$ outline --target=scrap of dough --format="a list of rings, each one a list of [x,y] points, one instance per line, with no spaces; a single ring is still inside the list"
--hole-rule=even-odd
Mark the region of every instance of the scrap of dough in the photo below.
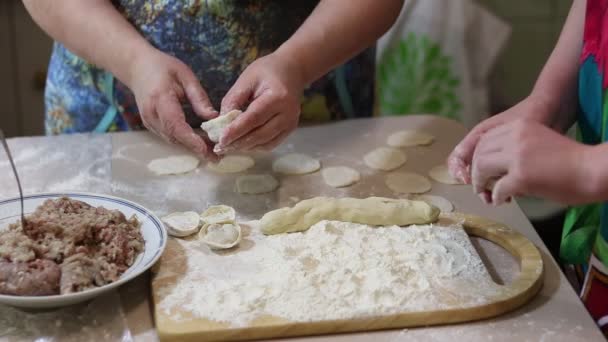
[[[147,166],[149,170],[158,175],[165,175],[182,174],[190,172],[196,169],[200,163],[199,159],[189,155],[180,155],[178,156],[172,156],[165,158],[155,159],[149,162]]]
[[[191,235],[195,233],[199,230],[200,226],[200,218],[198,213],[190,211],[185,212],[177,212],[170,214],[166,216],[161,219],[165,225],[169,234],[176,237],[183,237]]]
[[[207,134],[210,140],[215,143],[219,142],[224,132],[225,128],[229,126],[243,111],[237,110],[233,110],[203,123],[202,123],[201,127]]]
[[[443,197],[434,195],[429,195],[423,194],[425,195],[415,195],[409,198],[415,200],[423,201],[435,206],[439,208],[441,212],[448,213],[454,211],[454,205],[447,199]]]
[[[215,205],[207,208],[204,212],[200,214],[201,221],[205,224],[210,224],[225,223],[234,222],[236,218],[236,214],[234,208],[224,205]]]
[[[254,159],[248,156],[229,155],[224,157],[217,163],[208,163],[207,168],[213,171],[220,173],[238,173],[247,170],[255,165]]]
[[[305,154],[297,153],[293,153],[282,156],[273,162],[273,171],[279,173],[294,175],[311,173],[316,171],[320,169],[321,165],[319,160],[313,158]]]
[[[407,159],[406,155],[401,151],[397,149],[393,148],[385,147],[380,147],[368,153],[364,156],[364,161],[367,166],[373,169],[386,171],[390,171],[395,169],[399,167],[405,163]]]
[[[428,173],[431,178],[436,181],[440,183],[451,185],[456,185],[463,183],[450,175],[447,165],[443,164],[432,168]]]
[[[386,186],[396,193],[412,193],[416,194],[428,192],[432,187],[431,182],[425,177],[421,175],[415,173],[407,172],[394,172],[387,175],[385,180]]]
[[[323,179],[327,185],[338,188],[339,187],[344,187],[352,185],[360,180],[360,176],[359,172],[349,167],[341,166],[336,167],[331,167],[325,168],[321,171]]]
[[[422,131],[408,130],[402,130],[404,131],[399,131],[392,134],[387,138],[387,145],[394,147],[406,147],[422,145],[428,145],[434,142],[434,136]]]
[[[415,201],[404,199],[393,199],[377,197],[372,197],[364,199],[316,197],[311,199],[301,201],[292,208],[286,207],[266,213],[261,220],[261,231],[267,235],[294,232],[305,231],[318,222],[326,220],[342,221],[377,226],[397,225],[402,226],[414,224],[427,224],[436,221],[440,212],[438,208],[422,201]]]
[[[236,223],[233,222],[229,223],[205,224],[199,233],[200,240],[206,244],[212,249],[227,249],[235,246],[242,240],[242,234],[241,227]]]
[[[271,192],[277,189],[280,183],[271,175],[267,174],[254,174],[252,175],[245,175],[241,176],[236,179],[236,192],[244,194],[261,194]]]

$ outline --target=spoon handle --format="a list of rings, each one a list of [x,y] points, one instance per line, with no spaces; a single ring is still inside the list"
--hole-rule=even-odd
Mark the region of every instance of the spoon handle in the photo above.
[[[25,227],[25,223],[26,223],[25,219],[24,210],[24,200],[22,188],[21,184],[15,164],[13,159],[7,142],[3,131],[0,128],[0,139],[7,155],[15,177],[18,186],[20,198],[22,227]]]

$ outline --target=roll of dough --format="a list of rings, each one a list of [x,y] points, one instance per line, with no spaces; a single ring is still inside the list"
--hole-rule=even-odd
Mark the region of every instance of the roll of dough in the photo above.
[[[315,224],[323,220],[332,220],[379,226],[387,226],[394,225],[403,226],[413,224],[427,224],[436,221],[440,212],[439,208],[422,201],[415,201],[404,199],[395,199],[376,197],[371,197],[364,199],[317,197],[299,202],[292,208],[286,207],[266,213],[261,220],[261,229],[264,234],[269,235],[292,232],[305,231]]]

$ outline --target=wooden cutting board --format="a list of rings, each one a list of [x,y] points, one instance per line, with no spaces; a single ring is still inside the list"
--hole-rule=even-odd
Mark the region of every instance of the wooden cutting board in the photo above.
[[[199,319],[176,321],[167,316],[157,305],[163,297],[162,287],[173,279],[151,277],[156,327],[161,341],[231,341],[283,337],[326,334],[447,324],[478,320],[497,316],[518,308],[535,296],[542,286],[543,262],[538,249],[525,237],[509,227],[481,217],[456,213],[441,216],[443,220],[462,222],[468,235],[486,239],[503,247],[520,261],[520,274],[512,283],[502,287],[498,293],[483,305],[463,308],[434,311],[412,312],[357,319],[310,322],[291,322],[275,317],[262,317],[243,328],[234,328],[222,323]],[[162,258],[172,258],[170,251]],[[188,318],[188,314],[183,312],[183,317]]]

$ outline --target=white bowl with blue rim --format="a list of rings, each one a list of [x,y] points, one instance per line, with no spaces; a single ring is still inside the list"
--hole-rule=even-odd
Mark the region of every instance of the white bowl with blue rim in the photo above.
[[[135,260],[132,266],[116,281],[103,286],[74,293],[45,296],[26,296],[0,295],[0,304],[29,309],[45,309],[66,306],[84,302],[112,290],[142,274],[157,262],[164,250],[167,242],[167,233],[159,218],[150,211],[142,206],[127,200],[106,195],[87,193],[46,193],[26,196],[24,198],[24,207],[26,215],[34,212],[36,208],[48,199],[56,199],[62,197],[66,197],[84,202],[92,206],[98,207],[102,206],[110,210],[119,210],[128,218],[135,215],[141,224],[141,232],[145,242],[144,250]],[[7,229],[8,225],[20,221],[20,202],[18,197],[0,201],[0,230]]]

